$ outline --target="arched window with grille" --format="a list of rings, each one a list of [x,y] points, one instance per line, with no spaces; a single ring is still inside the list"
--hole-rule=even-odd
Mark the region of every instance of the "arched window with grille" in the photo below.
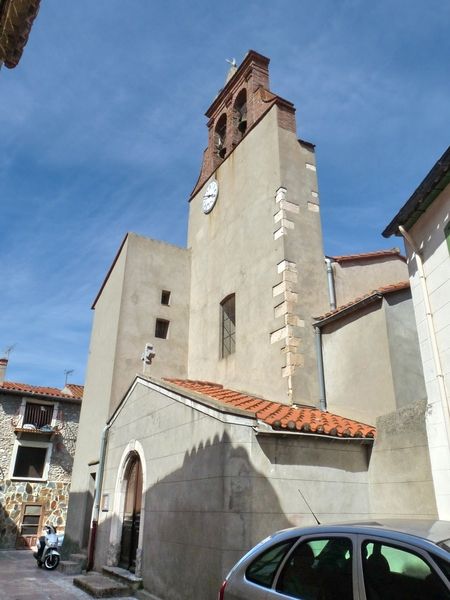
[[[224,358],[235,352],[235,335],[236,325],[235,302],[235,294],[231,294],[224,299],[221,303],[221,357]]]
[[[215,129],[214,141],[215,147],[215,152],[217,156],[221,159],[225,158],[226,152],[226,147],[225,145],[226,141],[227,119],[226,114],[222,114],[218,120]]]
[[[247,96],[246,89],[242,89],[237,96],[234,105],[233,115],[237,141],[241,139],[245,133],[247,129]]]

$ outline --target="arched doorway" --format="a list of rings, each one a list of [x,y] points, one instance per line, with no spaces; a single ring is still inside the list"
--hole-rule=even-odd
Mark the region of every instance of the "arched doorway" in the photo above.
[[[120,549],[119,566],[129,570],[135,572],[136,568],[136,556],[139,539],[139,532],[142,504],[142,491],[143,487],[142,468],[141,462],[138,453],[133,451],[129,457],[124,479],[126,484],[122,524],[122,528]]]

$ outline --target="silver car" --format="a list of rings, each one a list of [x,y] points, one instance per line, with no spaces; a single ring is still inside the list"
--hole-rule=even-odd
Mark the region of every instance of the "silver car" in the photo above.
[[[391,520],[380,522],[340,525],[321,525],[305,528],[294,528],[281,531],[264,540],[246,554],[233,568],[223,583],[219,593],[219,600],[269,600],[294,598],[304,600],[450,600],[450,522],[422,520]]]

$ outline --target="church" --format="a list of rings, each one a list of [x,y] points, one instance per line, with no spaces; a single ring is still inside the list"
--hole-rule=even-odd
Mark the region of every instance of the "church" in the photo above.
[[[130,233],[126,234],[93,304],[94,318],[66,529],[66,550],[88,550],[89,567],[119,566],[141,577],[144,588],[158,598],[193,598],[200,600],[215,597],[225,574],[243,553],[270,532],[294,525],[393,516],[435,517],[436,513],[424,423],[426,397],[405,259],[397,249],[339,257],[324,257],[314,143],[298,138],[294,105],[269,90],[269,59],[251,50],[238,67],[233,64],[224,87],[206,111],[208,136],[198,179],[189,198],[188,244],[185,249]]]

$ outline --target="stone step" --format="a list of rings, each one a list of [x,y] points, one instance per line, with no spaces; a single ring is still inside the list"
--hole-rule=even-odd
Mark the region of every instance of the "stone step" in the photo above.
[[[71,560],[66,560],[64,561],[60,561],[58,568],[60,572],[66,575],[74,575],[81,574],[82,570],[82,566],[80,562]]]
[[[86,569],[87,561],[87,555],[80,553],[76,553],[74,554],[70,554],[69,559],[70,561],[79,562],[82,570]]]
[[[102,569],[103,574],[129,586],[133,590],[139,590],[142,586],[142,578],[139,577],[127,570],[119,567],[113,566],[104,566]]]
[[[145,590],[141,589],[134,592],[134,597],[138,600],[162,600]]]
[[[74,585],[80,588],[90,595],[96,598],[126,597],[132,595],[132,591],[129,586],[111,578],[92,572],[87,575],[81,575],[73,579]]]

